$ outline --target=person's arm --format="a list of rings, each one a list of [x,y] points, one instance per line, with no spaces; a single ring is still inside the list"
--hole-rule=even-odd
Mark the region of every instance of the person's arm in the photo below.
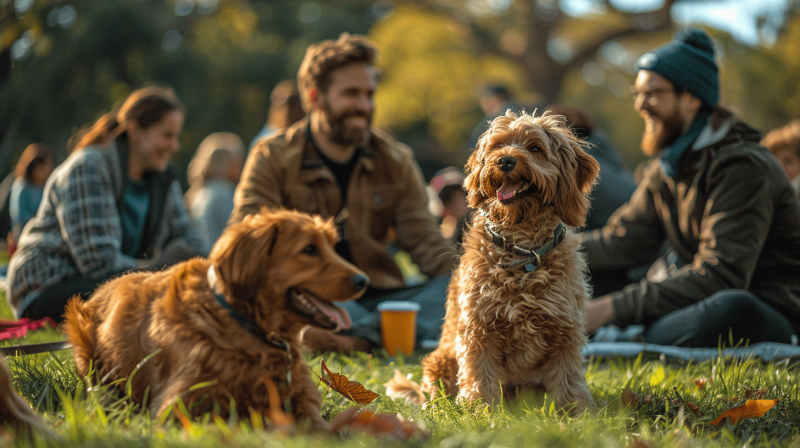
[[[88,278],[97,278],[115,272],[120,272],[137,266],[137,260],[121,252],[122,229],[114,193],[113,183],[108,172],[100,168],[100,162],[88,160],[82,163],[75,163],[63,182],[53,188],[56,198],[55,211],[64,240],[81,275]]]
[[[457,259],[457,253],[452,243],[443,237],[438,225],[428,209],[428,198],[424,190],[423,177],[417,164],[410,155],[403,167],[402,175],[406,186],[399,197],[395,213],[395,223],[400,245],[410,256],[424,274],[431,277],[447,273],[452,270]]]
[[[182,191],[178,180],[174,180],[169,189],[164,218],[166,219],[170,230],[170,240],[180,239],[184,241],[188,247],[194,249],[198,255],[207,255],[207,251],[206,244],[199,232],[195,227],[190,218],[184,204]]]
[[[230,224],[241,221],[246,215],[258,213],[264,205],[272,210],[281,207],[281,192],[283,182],[278,168],[272,157],[268,143],[261,141],[250,153],[247,159],[238,185],[234,197],[234,207],[228,222]]]
[[[643,281],[639,284],[626,286],[622,291],[612,293],[615,323],[621,326],[638,323],[648,324],[669,313],[696,303],[720,290],[748,288],[769,229],[773,214],[773,184],[767,170],[756,161],[740,154],[716,160],[704,180],[708,193],[707,203],[698,205],[706,207],[697,231],[698,248],[692,263],[683,267],[669,278],[659,283]]]
[[[651,168],[631,197],[629,201],[616,210],[602,228],[587,232],[581,233],[581,251],[586,253],[590,271],[594,273],[609,271],[622,271],[640,266],[652,261],[657,257],[665,236],[661,220],[656,209],[656,200],[660,176],[658,165]]]
[[[591,334],[598,330],[601,327],[609,324],[614,320],[615,316],[613,305],[613,300],[611,296],[603,296],[587,303],[585,312],[586,320],[585,329],[586,333]]]

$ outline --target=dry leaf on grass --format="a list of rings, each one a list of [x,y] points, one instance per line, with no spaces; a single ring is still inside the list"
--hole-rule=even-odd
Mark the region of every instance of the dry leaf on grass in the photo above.
[[[693,383],[697,386],[697,388],[702,390],[707,384],[712,384],[714,379],[710,379],[705,377],[701,377],[691,381]]]
[[[709,424],[716,425],[723,421],[726,417],[730,417],[731,423],[735,424],[741,420],[747,418],[751,418],[763,416],[769,410],[776,405],[779,399],[769,399],[765,400],[747,400],[744,405],[725,411]]]
[[[700,409],[700,407],[690,402],[686,402],[686,406],[696,415],[699,416],[703,416],[704,412]]]
[[[626,387],[623,391],[621,397],[622,402],[625,407],[631,406],[635,406],[639,403],[640,396],[639,394],[633,393],[629,387]]]
[[[372,391],[366,389],[361,383],[349,380],[343,375],[331,372],[328,368],[323,359],[321,362],[321,373],[319,377],[322,382],[335,391],[356,403],[364,405],[368,404],[375,400],[380,395]],[[327,372],[329,379],[325,377]]]
[[[368,410],[354,414],[352,410],[346,410],[332,422],[337,430],[357,431],[375,435],[387,436],[394,439],[406,440],[416,435],[424,439],[428,438],[430,434],[415,423],[407,420],[398,414],[382,413],[378,413]]]

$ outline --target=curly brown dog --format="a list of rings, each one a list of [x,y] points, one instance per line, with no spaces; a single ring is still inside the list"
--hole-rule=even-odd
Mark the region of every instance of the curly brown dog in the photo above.
[[[590,204],[588,197],[599,171],[599,164],[583,150],[560,116],[548,115],[538,116],[508,113],[493,120],[467,163],[468,175],[464,182],[470,207],[476,209],[463,243],[464,253],[449,286],[446,316],[439,348],[423,359],[423,389],[434,394],[440,379],[447,393],[469,400],[483,399],[487,403],[499,400],[502,390],[542,389],[555,396],[559,408],[577,402],[576,411],[595,405],[584,378],[581,349],[586,341],[584,333],[584,306],[591,294],[585,278],[586,262],[578,252],[578,237],[564,227],[582,227]]]
[[[237,412],[245,417],[251,409],[265,416],[270,406],[265,377],[277,385],[281,405],[289,399],[293,416],[299,420],[309,419],[313,427],[328,428],[320,413],[321,397],[298,348],[298,331],[308,324],[330,329],[350,327],[350,319],[346,311],[332,303],[354,299],[362,294],[368,282],[366,275],[335,253],[336,231],[332,221],[292,211],[270,211],[265,210],[229,227],[213,247],[209,259],[196,258],[157,273],[131,273],[105,283],[86,303],[74,298],[67,307],[65,330],[73,346],[78,372],[83,376],[90,374],[90,362],[98,378],[107,384],[132,376],[132,397],[140,403],[149,395],[149,408],[154,415],[161,415],[180,398],[194,416],[209,412],[224,416],[231,412],[230,403],[234,399]],[[207,382],[212,385],[192,390],[192,386]]]

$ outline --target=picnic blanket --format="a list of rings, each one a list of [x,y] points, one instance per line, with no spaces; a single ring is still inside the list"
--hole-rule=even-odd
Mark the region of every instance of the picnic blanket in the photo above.
[[[29,330],[36,330],[48,326],[52,328],[56,328],[56,325],[54,321],[48,317],[42,319],[33,321],[27,318],[23,318],[18,320],[4,320],[0,319],[0,341],[15,338],[21,338],[25,336]]]
[[[583,357],[610,357],[614,356],[631,357],[637,357],[641,353],[650,353],[658,356],[662,354],[668,357],[691,361],[703,361],[716,358],[721,354],[727,357],[746,358],[750,357],[759,358],[765,362],[787,359],[794,361],[800,360],[800,346],[780,343],[756,343],[744,347],[726,348],[721,350],[717,348],[691,348],[650,344],[638,342],[588,342],[583,349]]]

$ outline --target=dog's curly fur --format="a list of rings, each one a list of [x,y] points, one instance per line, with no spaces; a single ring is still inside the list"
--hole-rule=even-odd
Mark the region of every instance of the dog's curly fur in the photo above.
[[[584,377],[581,348],[587,340],[584,334],[584,305],[590,296],[584,257],[578,253],[578,237],[569,230],[564,240],[545,255],[535,272],[527,273],[524,268],[499,267],[525,258],[496,246],[484,227],[487,219],[494,225],[497,232],[520,247],[537,249],[547,242],[560,222],[571,228],[583,226],[589,206],[589,195],[599,171],[599,164],[581,148],[581,144],[565,125],[562,116],[508,113],[493,120],[469,159],[465,183],[469,205],[476,210],[463,243],[464,253],[449,286],[446,316],[439,348],[423,360],[423,389],[434,394],[440,379],[446,392],[468,400],[482,399],[487,403],[499,400],[502,390],[541,389],[555,395],[558,407],[578,403],[572,409],[576,412],[594,405]],[[515,161],[509,170],[509,156]]]
[[[151,413],[159,416],[180,398],[194,416],[210,411],[222,416],[229,415],[231,399],[235,401],[236,411],[244,417],[252,410],[267,416],[269,401],[265,377],[277,386],[280,404],[290,398],[293,415],[299,420],[309,419],[312,425],[326,430],[327,424],[320,415],[321,396],[299,351],[298,332],[308,324],[331,327],[337,323],[350,326],[348,313],[330,303],[355,299],[366,289],[367,276],[335,253],[336,231],[332,221],[292,211],[283,210],[271,212],[264,209],[260,214],[247,216],[242,222],[231,225],[216,243],[208,259],[196,258],[160,272],[126,274],[105,284],[86,302],[74,298],[67,307],[65,330],[73,346],[78,372],[83,376],[90,374],[90,364],[99,380],[124,386],[126,381],[117,381],[131,376],[132,397],[141,403],[148,396]],[[231,307],[264,332],[260,337],[242,327],[215,297],[215,291],[222,294]],[[267,343],[264,338],[289,343],[289,352]],[[192,390],[192,386],[207,382],[212,385]],[[211,265],[216,275],[208,276]],[[158,350],[150,360],[141,361]]]

